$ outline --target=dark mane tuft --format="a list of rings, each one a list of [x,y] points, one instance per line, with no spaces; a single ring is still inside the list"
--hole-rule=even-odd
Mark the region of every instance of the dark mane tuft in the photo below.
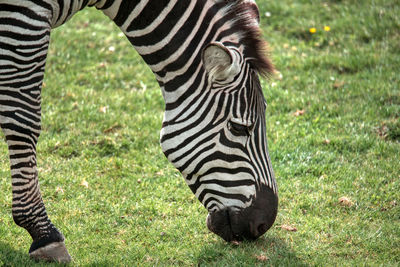
[[[268,47],[266,41],[264,41],[261,35],[261,31],[258,24],[260,18],[257,6],[252,2],[248,0],[225,0],[225,3],[230,6],[228,14],[234,22],[233,27],[239,31],[243,35],[240,41],[244,46],[244,55],[245,57],[256,71],[261,75],[268,78],[274,71],[274,67],[268,57]]]

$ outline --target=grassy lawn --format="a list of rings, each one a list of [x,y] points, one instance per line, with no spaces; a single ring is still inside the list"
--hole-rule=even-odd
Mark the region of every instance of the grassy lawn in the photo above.
[[[228,244],[208,230],[205,223],[206,211],[191,192],[180,175],[164,157],[158,144],[164,105],[159,87],[148,68],[121,33],[102,13],[90,8],[79,13],[69,23],[53,31],[43,93],[43,129],[38,147],[38,161],[41,190],[51,219],[65,235],[67,247],[74,259],[72,266],[151,266],[155,265],[246,266],[262,265],[283,266],[398,266],[400,261],[400,6],[396,0],[334,1],[276,1],[258,0],[263,32],[270,45],[272,59],[280,73],[270,80],[263,80],[264,92],[268,103],[267,120],[269,147],[279,187],[280,206],[276,223],[262,238],[253,243]],[[28,234],[13,223],[11,212],[11,185],[6,143],[0,142],[0,266],[34,266],[27,254],[31,241]]]

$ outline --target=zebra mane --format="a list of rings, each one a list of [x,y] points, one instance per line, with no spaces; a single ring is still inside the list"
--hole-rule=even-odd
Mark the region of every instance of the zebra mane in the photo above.
[[[241,36],[240,42],[244,47],[244,56],[253,68],[261,75],[268,78],[274,71],[274,67],[268,56],[268,47],[267,42],[263,40],[259,26],[259,22],[260,18],[258,9],[253,0],[221,0],[227,4],[227,15],[233,22],[233,29],[237,29]]]

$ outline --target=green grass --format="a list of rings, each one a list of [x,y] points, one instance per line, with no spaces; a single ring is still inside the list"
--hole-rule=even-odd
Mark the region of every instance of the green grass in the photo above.
[[[192,194],[181,176],[163,156],[158,142],[164,106],[160,89],[148,68],[117,29],[102,13],[92,9],[81,11],[69,23],[53,31],[43,94],[43,129],[38,147],[38,159],[40,184],[50,218],[66,236],[66,244],[74,260],[72,266],[136,266],[170,265],[251,266],[258,265],[285,266],[398,266],[400,261],[400,6],[395,0],[337,1],[259,1],[263,33],[271,48],[271,57],[282,77],[263,82],[265,95],[268,103],[267,122],[270,152],[279,187],[280,205],[276,224],[261,238],[254,243],[228,244],[208,231],[205,224],[206,211]],[[11,187],[6,145],[0,142],[0,266],[30,266],[34,264],[27,255],[31,240],[27,233],[13,223],[11,212]],[[340,197],[348,197],[352,203],[347,206],[339,203]],[[286,231],[282,225],[294,226],[298,231]],[[297,110],[304,110],[304,115],[294,116]],[[325,25],[332,27],[328,33],[322,29]],[[311,27],[318,29],[314,35],[308,31]]]

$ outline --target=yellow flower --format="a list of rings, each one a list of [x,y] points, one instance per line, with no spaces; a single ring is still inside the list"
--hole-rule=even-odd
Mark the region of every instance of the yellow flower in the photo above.
[[[328,32],[329,30],[330,32],[330,27],[328,26],[324,26],[324,30]]]
[[[313,27],[309,29],[309,32],[313,34],[316,33],[316,28]]]

